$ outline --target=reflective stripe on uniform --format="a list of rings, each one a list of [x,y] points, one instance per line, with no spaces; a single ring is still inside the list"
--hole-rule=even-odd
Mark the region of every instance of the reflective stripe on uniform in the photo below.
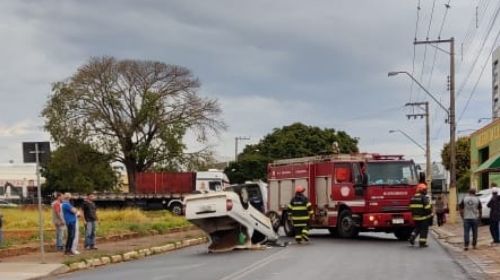
[[[420,204],[411,204],[410,203],[409,208],[424,208],[424,205]]]
[[[296,227],[304,227],[308,225],[304,223],[296,224],[294,222],[293,226]]]
[[[292,216],[292,220],[294,221],[299,220],[303,221],[304,220],[309,220],[309,216],[300,216],[298,217]]]
[[[306,206],[293,206],[289,207],[292,211],[297,210],[297,211],[304,210],[308,210]]]

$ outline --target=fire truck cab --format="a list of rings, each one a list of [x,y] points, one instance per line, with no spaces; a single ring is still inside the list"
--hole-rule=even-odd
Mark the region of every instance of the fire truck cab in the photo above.
[[[348,238],[357,236],[359,232],[370,231],[393,232],[398,239],[403,240],[408,239],[414,224],[408,207],[410,199],[414,195],[416,186],[419,181],[416,166],[412,160],[406,160],[400,155],[364,154],[340,154],[280,160],[270,163],[268,167],[268,214],[276,231],[282,225],[287,235],[293,235],[293,228],[287,213],[287,206],[294,195],[295,186],[301,185],[306,189],[305,194],[309,199],[313,207],[314,213],[310,222],[311,228],[327,228],[333,234],[341,237]]]

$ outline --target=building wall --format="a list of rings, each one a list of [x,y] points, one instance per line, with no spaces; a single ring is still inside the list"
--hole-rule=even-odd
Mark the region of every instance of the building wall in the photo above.
[[[500,154],[500,119],[496,119],[496,120],[485,126],[472,134],[471,135],[471,171],[474,172],[478,167],[481,163],[498,154]],[[471,185],[482,189],[488,187],[482,182],[481,177],[473,173],[471,177]],[[496,184],[500,186],[500,173],[490,173],[489,178],[489,183],[495,182]],[[481,151],[486,151],[484,150],[488,150],[488,154],[487,158],[481,158]]]
[[[492,118],[495,119],[500,117],[500,47],[497,47],[492,56]]]

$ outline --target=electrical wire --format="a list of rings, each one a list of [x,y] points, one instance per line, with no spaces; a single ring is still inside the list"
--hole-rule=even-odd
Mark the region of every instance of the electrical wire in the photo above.
[[[420,13],[421,5],[420,7],[421,1],[422,0],[418,0],[417,5],[417,11],[415,27],[414,40],[415,41],[417,40],[418,30],[419,25]],[[416,46],[417,45],[413,44],[413,53],[412,72],[412,77],[414,74],[415,70],[416,50]],[[414,82],[412,79],[410,87],[410,95],[409,102],[412,102],[413,94]]]
[[[490,52],[486,60],[483,65],[479,76],[475,83],[471,92],[463,109],[459,117],[458,121],[459,123],[468,107],[473,96],[485,70],[487,65],[488,65],[489,59],[495,49],[496,45],[497,44],[500,37],[500,29],[497,34],[494,42],[491,47]]]
[[[432,25],[434,10],[435,10],[435,6],[436,0],[433,0],[433,3],[430,15],[430,18],[426,34],[426,40],[429,40],[429,37]],[[425,69],[425,65],[427,57],[427,44],[425,44],[424,49],[424,53],[422,62],[422,66],[419,80],[422,82]]]

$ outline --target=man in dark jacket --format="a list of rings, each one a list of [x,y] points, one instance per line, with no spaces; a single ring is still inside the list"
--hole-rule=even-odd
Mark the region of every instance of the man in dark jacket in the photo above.
[[[308,232],[309,221],[312,214],[312,206],[308,199],[304,195],[305,188],[299,185],[295,189],[295,195],[290,202],[288,206],[291,216],[295,234],[295,239],[299,244],[303,241],[309,241]]]
[[[94,194],[88,194],[83,204],[83,209],[85,225],[85,249],[92,250],[96,250],[95,243],[96,225],[97,221],[96,206],[94,202],[95,198]]]
[[[499,220],[500,222],[500,196],[498,196],[498,191],[496,187],[495,186],[492,190],[492,197],[486,206],[490,208],[490,231],[493,241],[492,240],[492,245],[496,245],[496,244],[500,243]]]
[[[415,228],[410,237],[409,241],[411,245],[414,245],[416,237],[419,236],[419,247],[428,247],[427,242],[427,237],[430,224],[432,220],[432,205],[428,196],[427,195],[427,186],[424,184],[419,184],[417,187],[417,192],[411,199],[409,207],[412,213],[412,217],[415,223]]]

